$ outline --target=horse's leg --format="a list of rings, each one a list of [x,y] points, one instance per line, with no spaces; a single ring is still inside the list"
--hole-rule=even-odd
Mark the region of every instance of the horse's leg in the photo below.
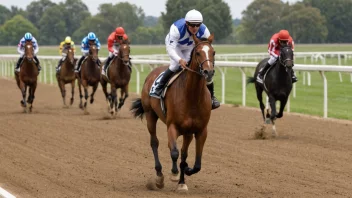
[[[160,162],[158,153],[159,141],[157,137],[156,130],[156,126],[158,118],[156,114],[154,112],[150,111],[148,112],[146,112],[145,115],[147,122],[147,127],[150,134],[150,143],[152,150],[155,162],[155,167],[157,178],[156,176],[155,182],[154,184],[154,180],[152,184],[153,186],[155,184],[158,189],[159,187],[159,189],[164,187],[164,177],[162,171],[162,166]]]
[[[269,95],[269,102],[271,110],[271,113],[270,118],[273,122],[276,117],[276,112],[277,114],[276,109],[276,101],[274,97]]]
[[[265,106],[262,100],[262,94],[263,90],[259,85],[257,86],[256,84],[255,88],[256,86],[256,90],[257,98],[259,102],[260,107],[262,114],[263,120],[265,121],[264,111],[265,107]]]
[[[105,95],[108,108],[108,112],[110,112],[110,100],[112,99],[109,99],[109,95],[107,91],[107,81],[105,81],[102,77],[101,80],[101,84],[104,94]]]
[[[84,95],[85,101],[83,106],[84,112],[85,114],[89,114],[87,110],[87,106],[88,94],[88,84],[86,80],[82,80],[82,85],[84,89]]]
[[[79,93],[80,101],[79,108],[83,109],[83,107],[82,100],[83,96],[81,88],[82,84],[81,86],[81,79],[79,78],[77,78],[77,85],[79,89]]]
[[[91,105],[94,101],[94,95],[96,91],[99,84],[100,83],[96,83],[93,87],[93,89],[92,93],[90,97],[90,103]]]
[[[22,95],[21,106],[25,108],[26,108],[27,105],[26,98],[27,87],[21,80],[20,84],[20,88]],[[26,111],[26,109],[23,110]]]
[[[188,149],[191,142],[193,138],[193,137],[192,133],[191,135],[184,135],[183,138],[183,144],[181,150],[181,156],[180,171],[181,171],[179,180],[178,184],[178,190],[188,190],[188,188],[186,184],[185,185],[185,180],[184,176],[185,172],[185,169],[188,168],[188,165],[186,161],[188,156]]]
[[[170,154],[172,159],[172,170],[171,168],[172,175],[176,175],[179,173],[177,165],[177,161],[179,156],[179,151],[177,148],[177,139],[179,135],[179,134],[174,124],[170,124],[168,128],[168,146],[170,150]]]
[[[120,110],[122,106],[123,106],[126,99],[129,95],[128,90],[128,83],[127,85],[121,88],[121,93],[120,100],[118,108],[118,110]]]
[[[281,118],[283,116],[283,112],[285,107],[288,100],[288,97],[285,98],[281,100],[280,101],[280,108],[279,112],[276,116],[276,118]]]
[[[111,96],[110,111],[111,115],[114,115],[117,111],[117,91],[116,87],[112,82],[111,87]],[[114,107],[115,104],[115,109]]]
[[[63,80],[61,80],[59,81],[59,85],[61,92],[63,101],[64,107],[67,107],[65,99],[66,93],[65,86],[65,82],[64,84]]]
[[[33,104],[35,96],[36,86],[37,88],[37,82],[35,82],[30,88],[29,92],[30,96],[29,102],[28,102],[29,104],[28,109],[29,107],[29,112],[32,112]]]
[[[74,95],[75,85],[75,81],[74,79],[71,83],[71,95],[72,93],[70,101],[70,105],[72,105],[74,101]]]

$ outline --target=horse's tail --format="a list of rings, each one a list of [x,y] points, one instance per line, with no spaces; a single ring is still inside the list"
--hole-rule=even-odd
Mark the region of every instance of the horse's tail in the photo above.
[[[256,82],[256,78],[252,77],[248,77],[247,80],[247,84],[251,83],[255,83]]]
[[[141,117],[139,118],[143,119],[144,110],[142,105],[141,98],[136,98],[138,99],[134,100],[130,109],[130,110],[135,118]]]

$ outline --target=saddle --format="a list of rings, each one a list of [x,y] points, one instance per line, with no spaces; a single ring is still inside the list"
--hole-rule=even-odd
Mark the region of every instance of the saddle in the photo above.
[[[180,75],[184,70],[182,69],[174,74],[167,83],[165,87],[163,89],[160,98],[160,102],[161,108],[163,112],[164,116],[166,113],[166,111],[164,103],[164,99],[168,88]],[[150,94],[154,93],[155,89],[159,83],[162,76],[163,76],[164,72],[163,72],[159,74],[159,75],[154,81],[149,94],[152,95]]]

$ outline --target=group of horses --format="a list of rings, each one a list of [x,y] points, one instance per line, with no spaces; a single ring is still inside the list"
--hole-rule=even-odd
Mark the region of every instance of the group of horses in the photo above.
[[[89,46],[89,51],[88,55],[82,63],[80,71],[76,74],[75,71],[76,60],[74,57],[74,50],[68,46],[61,52],[67,55],[61,66],[59,71],[56,73],[56,77],[65,108],[69,107],[66,103],[66,93],[65,84],[71,84],[71,92],[70,105],[72,105],[74,101],[74,93],[76,78],[79,90],[80,102],[79,107],[83,110],[85,114],[89,114],[87,107],[87,101],[89,96],[87,87],[92,86],[92,92],[90,96],[90,103],[94,103],[94,96],[100,82],[102,86],[108,105],[108,112],[115,116],[119,109],[120,110],[128,96],[128,86],[131,74],[131,69],[129,64],[130,60],[130,40],[125,40],[120,46],[118,54],[111,62],[106,76],[101,76],[101,71],[102,67],[98,65],[98,48],[94,42],[90,41]],[[37,85],[37,77],[39,73],[37,67],[33,61],[34,53],[32,42],[28,41],[25,44],[25,50],[23,62],[21,63],[20,72],[15,72],[15,76],[19,89],[21,90],[22,96],[21,104],[24,109],[24,112],[32,112],[34,98]],[[119,105],[117,101],[117,89],[121,87],[121,95]],[[110,94],[107,90],[107,84],[110,83],[111,87]],[[27,86],[29,89],[29,95],[26,101]],[[83,102],[82,85],[84,90],[84,104]]]
[[[178,183],[178,191],[188,191],[185,181],[185,175],[190,176],[201,171],[203,149],[208,133],[207,126],[211,115],[212,105],[211,96],[206,86],[207,79],[211,78],[214,74],[215,50],[211,44],[214,38],[213,34],[207,39],[199,39],[193,35],[194,46],[188,66],[168,87],[163,100],[165,109],[164,111],[161,106],[161,100],[148,96],[154,81],[167,67],[159,67],[155,69],[147,76],[142,90],[141,97],[134,100],[130,109],[134,117],[147,118],[147,128],[150,134],[150,142],[155,162],[156,177],[151,180],[147,186],[152,189],[160,189],[164,187],[164,177],[158,152],[159,142],[156,131],[157,122],[159,118],[167,127],[168,145],[172,161],[171,180]],[[82,63],[82,69],[77,77],[79,87],[83,85],[85,93],[85,102],[82,106],[82,96],[80,87],[80,107],[86,111],[88,95],[87,87],[92,85],[93,89],[90,100],[92,104],[94,100],[94,94],[100,81],[111,113],[115,113],[123,104],[128,95],[128,83],[130,79],[130,72],[128,65],[130,49],[128,43],[123,43],[120,48],[118,57],[113,60],[105,78],[101,78],[99,66],[95,63],[99,53],[95,45],[91,43],[87,60]],[[283,116],[283,111],[292,88],[291,71],[293,64],[293,53],[290,46],[281,48],[279,59],[275,65],[269,69],[262,84],[255,81],[259,69],[263,67],[268,59],[262,60],[257,66],[254,76],[247,79],[249,83],[255,83],[263,120],[270,119],[273,125],[275,119]],[[26,86],[30,86],[30,94],[27,103],[32,105],[35,91],[37,71],[35,65],[31,62],[33,54],[26,46],[25,60],[17,81],[23,95],[22,105],[26,108],[25,94]],[[73,73],[74,63],[72,52],[67,50],[68,57],[63,64],[57,76],[64,103],[66,106],[64,85],[69,82],[72,86],[72,92],[71,105],[73,102],[75,73]],[[193,168],[189,167],[187,162],[188,148],[194,137],[196,142],[196,154]],[[268,94],[271,110],[271,114],[264,115],[264,105],[262,101],[262,94],[263,90]],[[116,88],[121,88],[120,104],[117,108]],[[181,153],[177,146],[177,138],[182,135],[183,139]],[[281,103],[280,110],[277,114],[275,104],[278,99]],[[106,86],[109,81],[111,85],[111,93],[107,92]],[[177,162],[181,154],[181,161],[178,169]]]

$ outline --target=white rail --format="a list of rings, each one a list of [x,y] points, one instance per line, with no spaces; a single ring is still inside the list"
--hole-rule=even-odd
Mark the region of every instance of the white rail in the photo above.
[[[345,72],[352,73],[352,66],[326,65],[318,65],[296,64],[294,68],[297,71],[315,71],[320,72],[323,79],[324,89],[324,104],[323,106],[324,118],[328,118],[328,84],[327,79],[324,72]],[[222,99],[221,103],[225,103],[225,91],[226,87],[225,80],[225,72],[224,68],[228,67],[232,67],[239,68],[242,74],[242,105],[246,106],[246,76],[244,68],[255,68],[258,62],[249,62],[227,61],[216,61],[216,66],[219,70],[221,74],[222,82],[221,80],[222,88]],[[53,84],[53,80],[52,78],[54,70],[52,65],[51,60],[56,60],[60,59],[60,56],[38,56],[42,63],[43,71],[40,76],[40,82],[48,83]],[[138,59],[132,59],[134,69],[136,76],[136,89],[137,93],[140,93],[140,69],[144,67],[141,66],[139,70],[136,65],[160,65],[169,64],[169,60],[160,60]],[[9,76],[13,76],[14,66],[15,62],[19,55],[0,55],[1,77]],[[295,98],[296,90],[294,83],[293,91],[293,95]],[[290,111],[290,105],[287,106],[287,111]],[[50,77],[48,80],[47,75],[48,73]],[[150,66],[151,70],[154,66]]]

